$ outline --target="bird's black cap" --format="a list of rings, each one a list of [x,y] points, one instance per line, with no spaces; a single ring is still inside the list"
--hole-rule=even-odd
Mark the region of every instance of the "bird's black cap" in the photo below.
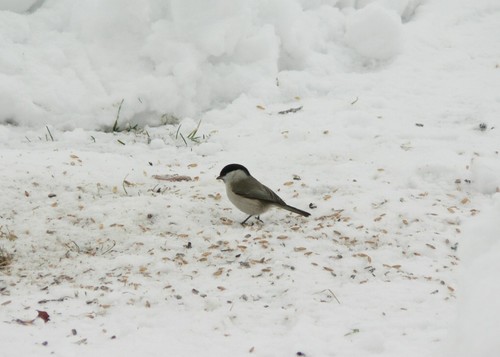
[[[228,165],[227,165],[222,169],[218,178],[219,179],[223,178],[224,176],[230,172],[238,170],[242,170],[243,171],[248,175],[250,176],[250,174],[248,170],[243,166],[239,164],[230,164]]]

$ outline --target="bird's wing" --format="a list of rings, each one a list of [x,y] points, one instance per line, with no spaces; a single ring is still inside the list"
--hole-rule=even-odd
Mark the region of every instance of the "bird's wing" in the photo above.
[[[234,193],[249,199],[257,199],[269,202],[269,203],[281,205],[286,205],[286,203],[275,193],[269,188],[261,184],[255,178],[250,176],[244,180],[233,184],[232,187]]]

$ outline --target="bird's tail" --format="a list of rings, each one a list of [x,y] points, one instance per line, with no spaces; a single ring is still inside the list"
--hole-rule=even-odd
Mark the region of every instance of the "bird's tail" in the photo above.
[[[294,207],[287,205],[280,206],[289,211],[293,212],[302,216],[306,217],[310,216],[310,213],[304,211]]]

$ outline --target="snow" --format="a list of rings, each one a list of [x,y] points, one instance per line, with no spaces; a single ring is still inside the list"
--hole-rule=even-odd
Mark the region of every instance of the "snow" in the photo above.
[[[500,213],[500,196],[497,192],[485,207],[483,213],[474,220],[468,222],[465,228],[464,233],[461,273],[459,281],[463,291],[460,297],[456,321],[451,331],[450,346],[450,355],[459,356],[479,355],[484,356],[496,356],[500,350],[500,343],[497,338],[498,324],[500,317],[500,302],[492,297],[498,296],[500,290],[495,281],[495,275],[500,267],[498,258],[500,250],[500,243],[498,239],[500,232],[498,225],[494,224]]]
[[[386,0],[158,1],[4,1],[0,1],[0,176],[3,186],[0,207],[0,249],[12,259],[0,272],[1,355],[240,356],[497,356],[500,310],[498,296],[500,180],[498,109],[500,104],[500,7],[497,0]],[[289,204],[313,213],[308,219],[275,209],[243,228],[239,223],[246,217],[228,202],[223,184],[214,179],[228,163],[241,163]],[[49,313],[50,322],[37,317],[37,310]]]
[[[346,42],[362,56],[378,60],[387,60],[396,56],[401,50],[403,41],[402,34],[401,18],[398,14],[392,11],[376,5],[368,5],[355,13],[347,19],[346,26]]]

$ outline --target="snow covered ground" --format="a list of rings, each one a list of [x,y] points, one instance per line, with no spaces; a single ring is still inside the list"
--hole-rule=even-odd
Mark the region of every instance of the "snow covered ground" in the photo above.
[[[0,339],[2,356],[138,356],[500,356],[500,304],[497,272],[500,268],[500,126],[500,3],[496,0],[274,0],[268,1],[216,0],[6,1],[0,1],[0,176],[2,184],[0,207],[0,300]],[[313,213],[308,219],[275,209],[244,228],[238,223],[246,217],[228,202],[223,184],[214,179],[225,164],[243,163],[254,176],[277,192],[287,203]]]

